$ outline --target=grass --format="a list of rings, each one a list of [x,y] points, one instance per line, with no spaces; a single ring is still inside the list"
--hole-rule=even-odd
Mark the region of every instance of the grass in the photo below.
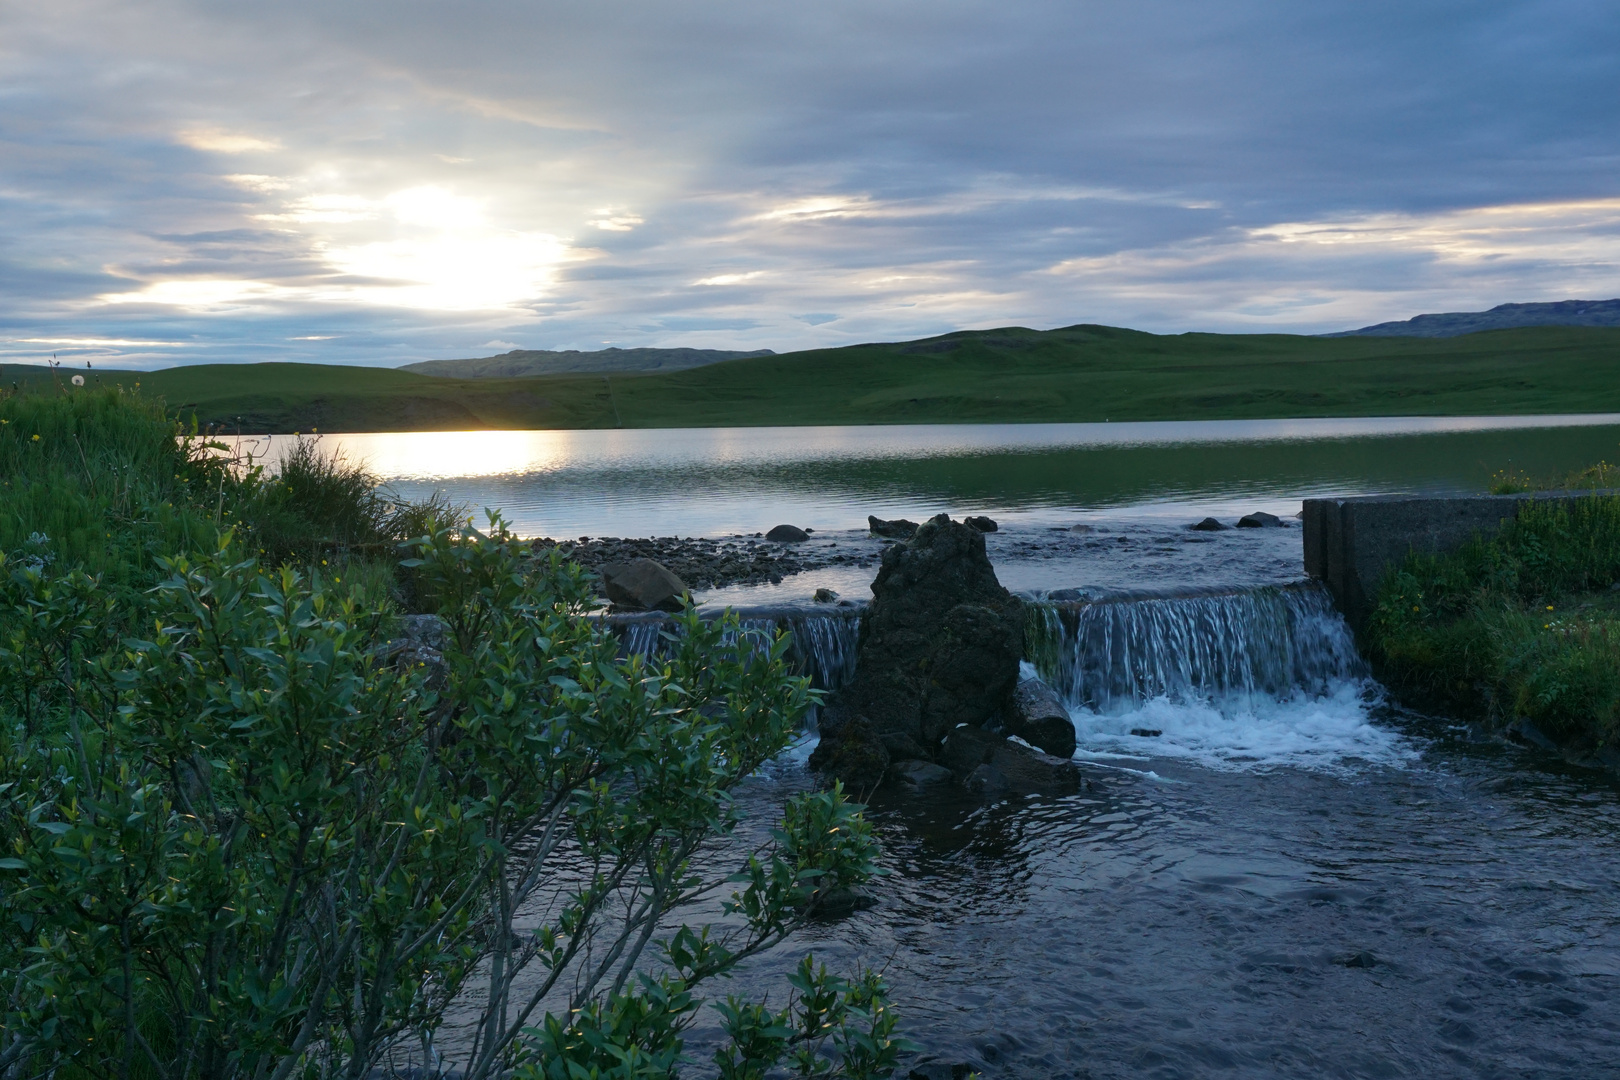
[[[1389,686],[1416,703],[1457,715],[1481,717],[1498,729],[1526,720],[1552,739],[1584,754],[1614,747],[1620,738],[1620,545],[1620,497],[1594,494],[1571,501],[1532,501],[1492,539],[1477,538],[1457,552],[1442,557],[1413,555],[1383,583],[1367,634],[1370,657]]]
[[[1477,333],[1455,338],[1320,338],[1289,335],[1152,334],[1085,324],[1046,332],[1015,328],[960,332],[912,342],[871,344],[728,361],[684,371],[635,375],[564,375],[516,379],[449,379],[387,369],[291,364],[203,365],[152,372],[91,372],[91,380],[139,382],[182,415],[244,432],[370,431],[982,422],[1026,422],[1400,415],[1521,414],[1620,411],[1620,328],[1545,327]],[[51,379],[45,370],[12,365],[0,370],[0,382]]]
[[[423,534],[461,512],[441,499],[415,504],[393,497],[364,468],[323,452],[316,437],[301,439],[274,473],[223,455],[224,446],[177,425],[160,402],[134,390],[106,386],[77,389],[49,387],[0,393],[0,552],[20,555],[25,562],[58,571],[74,566],[99,576],[108,588],[139,590],[161,577],[157,557],[215,551],[226,531],[269,564],[292,562],[323,568],[333,577],[348,575],[355,590],[377,590],[392,576],[398,542]]]

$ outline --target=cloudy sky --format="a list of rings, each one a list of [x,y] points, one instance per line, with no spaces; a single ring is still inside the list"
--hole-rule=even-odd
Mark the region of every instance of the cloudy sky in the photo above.
[[[914,337],[962,328],[1100,322],[1156,331],[1330,331],[1428,311],[1481,309],[1501,302],[1620,296],[1620,10],[1609,0],[811,0],[457,0],[264,0],[0,0],[0,359],[72,358],[129,366],[287,359],[383,365],[526,348],[673,346],[794,349]]]

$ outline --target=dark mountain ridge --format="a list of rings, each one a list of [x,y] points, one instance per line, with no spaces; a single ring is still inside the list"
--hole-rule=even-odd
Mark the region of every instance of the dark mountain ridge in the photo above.
[[[1505,303],[1482,312],[1463,312],[1422,314],[1408,320],[1385,322],[1349,331],[1320,335],[1326,337],[1372,336],[1451,337],[1482,331],[1547,326],[1620,327],[1620,299],[1592,301],[1582,300],[1536,303]]]
[[[441,377],[458,378],[505,378],[560,374],[677,371],[726,360],[774,355],[770,349],[742,351],[683,348],[609,348],[595,351],[514,350],[492,357],[424,361],[403,366],[400,370]]]

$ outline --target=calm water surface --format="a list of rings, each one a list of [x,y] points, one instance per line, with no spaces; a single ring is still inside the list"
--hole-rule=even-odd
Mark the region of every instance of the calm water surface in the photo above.
[[[522,535],[575,536],[719,535],[763,531],[783,521],[823,530],[863,528],[867,514],[918,519],[940,512],[987,513],[1016,522],[1047,525],[1077,513],[1158,515],[1170,518],[1262,508],[1293,513],[1301,496],[1416,490],[1480,490],[1498,469],[1557,474],[1620,455],[1620,415],[1549,417],[1399,418],[1138,423],[412,433],[327,436],[327,443],[368,464],[407,496],[439,489],[474,508],[499,506]],[[288,442],[283,436],[262,448],[272,459]]]

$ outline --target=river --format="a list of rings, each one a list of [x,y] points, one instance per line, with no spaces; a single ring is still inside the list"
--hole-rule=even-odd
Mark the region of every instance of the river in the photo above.
[[[502,506],[521,533],[558,535],[749,535],[783,521],[816,528],[815,544],[859,543],[864,516],[993,513],[1004,525],[988,545],[1002,582],[1047,607],[1044,674],[1067,695],[1091,789],[1078,796],[985,801],[962,793],[872,797],[888,869],[870,909],[810,928],[719,992],[781,991],[780,976],[809,948],[832,968],[883,967],[921,1057],[906,1067],[932,1079],[969,1066],[989,1077],[1620,1077],[1620,783],[1537,751],[1480,738],[1465,722],[1404,711],[1368,677],[1345,627],[1301,570],[1299,528],[1189,533],[1189,521],[1262,509],[1290,516],[1306,494],[1480,489],[1496,469],[1557,474],[1615,454],[1620,418],[1255,422],[1256,426],[1063,425],[958,429],[847,429],[340,436],[408,495],[438,488],[469,504]],[[856,624],[850,613],[803,603],[818,583],[858,597],[872,571],[843,568],[703,597],[711,606],[771,604],[796,630],[824,685],[847,677]],[[787,793],[809,786],[804,745],[751,781],[740,797],[757,831]],[[706,1023],[692,1032],[693,1056],[706,1057],[715,1029]]]

